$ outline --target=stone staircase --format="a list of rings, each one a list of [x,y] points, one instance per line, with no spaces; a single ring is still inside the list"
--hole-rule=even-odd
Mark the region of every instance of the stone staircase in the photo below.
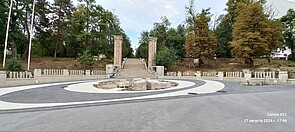
[[[127,59],[125,63],[124,69],[122,69],[122,70],[117,77],[120,78],[154,78],[155,76],[155,75],[150,73],[146,70],[144,65],[140,59]]]

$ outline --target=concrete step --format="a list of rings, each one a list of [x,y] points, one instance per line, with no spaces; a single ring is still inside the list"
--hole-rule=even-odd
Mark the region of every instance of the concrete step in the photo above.
[[[128,59],[125,64],[124,68],[119,74],[117,77],[120,78],[154,78],[154,75],[150,73],[145,69],[144,64],[140,61],[142,60],[136,59]]]

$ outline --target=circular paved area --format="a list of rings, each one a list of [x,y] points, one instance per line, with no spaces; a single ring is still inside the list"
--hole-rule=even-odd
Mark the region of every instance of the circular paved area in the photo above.
[[[259,86],[242,86],[237,82],[219,81],[226,86],[220,91],[215,93],[201,94],[188,94],[188,92],[196,92],[198,88],[202,89],[207,84],[215,83],[199,80],[181,80],[195,83],[193,85],[176,89],[151,92],[127,93],[122,94],[114,93],[84,93],[65,90],[66,87],[73,84],[77,84],[77,82],[62,83],[53,85],[41,85],[30,86],[18,87],[12,92],[7,92],[4,87],[0,89],[0,103],[23,104],[37,105],[34,107],[27,107],[15,109],[12,106],[10,110],[8,105],[0,105],[0,130],[9,131],[25,130],[30,131],[38,131],[42,130],[49,131],[129,131],[154,131],[158,130],[167,131],[208,131],[212,130],[221,131],[267,131],[271,130],[278,131],[295,130],[295,111],[295,86],[291,84]],[[207,85],[211,88],[220,86],[220,82],[215,84],[219,85]],[[52,104],[42,106],[37,104]],[[274,121],[272,122],[258,122],[261,121]],[[280,116],[274,116],[277,114],[283,114]]]

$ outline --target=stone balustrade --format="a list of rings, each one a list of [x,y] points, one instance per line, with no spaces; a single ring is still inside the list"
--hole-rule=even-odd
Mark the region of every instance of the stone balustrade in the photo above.
[[[276,78],[275,74],[276,76],[275,72],[254,72],[254,78],[264,78],[269,77],[271,79]]]
[[[177,76],[177,72],[168,72],[167,71],[166,76]]]
[[[15,72],[9,71],[11,72],[7,72],[6,77],[7,78],[32,78],[33,77],[31,72],[25,71],[19,72]]]
[[[48,75],[52,76],[59,75],[63,75],[63,69],[44,69],[42,73],[44,73],[41,75]]]
[[[90,75],[106,75],[106,71],[100,70],[92,70]]]
[[[203,72],[199,71],[195,72],[179,72],[181,71],[176,72],[170,71],[171,72],[166,72],[165,76],[168,77],[174,77],[180,79],[182,78],[180,77],[195,77],[195,79],[205,79],[222,80],[241,81],[255,81],[260,82],[262,81],[267,83],[274,82],[285,83],[289,82],[293,83],[294,82],[289,80],[291,79],[288,79],[288,73],[284,71],[281,71],[277,73],[275,72],[253,72],[249,71],[237,72],[221,72],[223,71],[215,72],[216,71],[208,72]]]
[[[202,77],[217,77],[217,73],[219,72],[203,72],[201,73]]]
[[[225,77],[230,78],[242,78],[243,76],[243,72],[225,72]]]
[[[85,70],[69,70],[69,75],[86,75],[85,72]]]

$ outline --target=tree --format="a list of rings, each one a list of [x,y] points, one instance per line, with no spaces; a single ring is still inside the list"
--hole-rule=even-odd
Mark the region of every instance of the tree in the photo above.
[[[199,14],[194,13],[194,1],[191,1],[190,6],[186,8],[189,16],[187,19],[187,23],[189,27],[189,32],[187,36],[186,35],[185,45],[185,49],[187,57],[192,58],[198,58],[199,60],[199,67],[207,60],[211,59],[213,58],[215,53],[216,53],[216,38],[213,33],[209,30],[208,22],[210,21],[209,13],[209,9],[205,10],[201,10],[203,11]]]
[[[53,36],[55,39],[54,46],[54,58],[56,58],[58,53],[61,53],[66,43],[65,41],[67,37],[67,30],[69,26],[70,21],[69,21],[71,17],[73,9],[74,9],[72,4],[71,0],[55,0],[53,6],[53,13],[54,11],[53,20]]]
[[[214,32],[217,38],[217,56],[222,57],[231,57],[231,52],[230,54],[231,48],[229,42],[232,41],[233,38],[232,33],[232,22],[229,22],[229,19],[227,19],[228,15],[222,15],[221,17],[220,15],[219,21],[221,21],[219,25],[217,27]]]
[[[178,25],[176,29],[172,28],[170,28],[167,32],[167,42],[166,46],[171,49],[173,49],[173,50],[176,54],[177,58],[183,58],[185,57],[185,53],[184,48],[183,46],[185,42],[185,38],[186,30],[184,26],[185,25]]]
[[[157,45],[164,45],[168,44],[167,41],[168,43],[167,36],[168,38],[168,33],[167,33],[171,25],[171,24],[167,18],[166,17],[162,17],[161,20],[163,21],[159,23],[155,22],[154,25],[153,29],[151,29],[150,34],[150,36],[157,37]]]
[[[267,19],[267,15],[264,14],[262,4],[259,2],[253,2],[255,3],[246,4],[240,3],[238,9],[238,15],[233,27],[233,34],[234,38],[231,44],[232,48],[232,54],[237,57],[241,57],[244,58],[246,63],[249,63],[251,69],[254,65],[254,58],[260,56],[265,55],[269,55],[271,51],[278,46],[280,38],[281,25],[275,21],[269,20]]]
[[[267,56],[268,54],[268,63],[270,63],[270,56],[273,50],[275,50],[282,45],[283,39],[283,24],[278,20],[268,20],[266,21],[267,27],[261,31],[263,36],[265,39],[267,43],[266,54]]]
[[[8,8],[6,5],[8,5],[4,2],[6,1],[1,1],[0,4],[0,13],[1,11],[0,16],[0,56],[3,56],[3,52],[2,52],[4,49],[5,37],[6,29],[7,17],[5,13],[3,12],[7,12]]]
[[[292,57],[291,55],[292,60],[295,60],[295,10],[291,9],[289,9],[286,15],[281,18],[281,22],[283,23],[285,27],[283,32],[284,40],[285,44],[290,47],[292,52]]]
[[[139,46],[137,50],[136,51],[136,57],[146,58],[147,60],[148,56],[148,50],[149,38],[150,34],[149,36],[150,33],[147,31],[143,31],[141,34],[139,41]]]
[[[174,50],[169,48],[165,46],[161,46],[161,47],[157,54],[156,55],[156,64],[161,66],[168,67],[169,67],[175,64],[176,60],[176,55]]]
[[[240,3],[249,4],[255,2],[254,0],[228,0],[228,2],[226,4],[227,8],[225,10],[228,12],[224,15],[221,15],[218,19],[218,20],[220,23],[214,32],[217,38],[217,56],[222,57],[231,57],[231,47],[230,43],[233,39],[232,33],[233,31],[233,24],[235,23],[238,13],[238,6]],[[259,3],[265,3],[265,0],[258,0]]]
[[[82,53],[84,54],[79,54],[78,56],[78,60],[80,64],[87,66],[85,67],[87,68],[93,65],[94,63],[93,57],[92,57],[91,53],[87,50]]]
[[[53,32],[52,29],[52,23],[49,18],[48,15],[48,14],[52,13],[52,8],[49,2],[45,0],[39,0],[41,1],[36,1],[36,8],[35,27],[36,31],[34,44],[33,45],[32,54],[43,56],[48,56],[52,55],[53,48],[51,44],[52,43],[53,43],[52,38],[51,36]]]

